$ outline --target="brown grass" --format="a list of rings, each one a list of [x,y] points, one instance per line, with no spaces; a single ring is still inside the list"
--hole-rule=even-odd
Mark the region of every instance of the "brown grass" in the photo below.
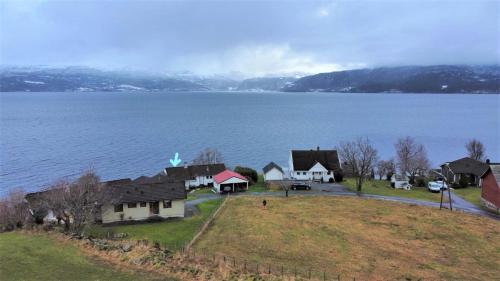
[[[269,206],[266,210],[261,208],[262,197],[248,197],[232,198],[206,234],[199,241],[194,247],[238,258],[276,266],[284,265],[289,269],[296,267],[305,270],[311,268],[319,272],[325,270],[330,277],[340,274],[343,279],[356,277],[356,280],[418,279],[431,280],[500,280],[500,222],[490,219],[462,213],[385,201],[350,198],[322,197],[294,197],[287,198],[266,198]]]

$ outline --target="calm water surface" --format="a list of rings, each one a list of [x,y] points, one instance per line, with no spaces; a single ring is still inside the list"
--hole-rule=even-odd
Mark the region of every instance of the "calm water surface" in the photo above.
[[[410,135],[427,146],[429,157],[434,165],[464,156],[464,143],[474,136],[485,143],[489,158],[500,162],[500,95],[385,94],[280,93],[137,93],[0,93],[0,194],[13,187],[21,186],[29,190],[36,190],[63,177],[74,177],[89,167],[95,169],[104,180],[155,174],[169,164],[169,160],[176,151],[184,161],[191,161],[204,147],[216,147],[222,152],[229,166],[245,165],[260,169],[271,160],[286,167],[290,149],[332,148],[339,142],[362,136],[370,137],[384,159],[394,155],[394,143],[398,137]]]

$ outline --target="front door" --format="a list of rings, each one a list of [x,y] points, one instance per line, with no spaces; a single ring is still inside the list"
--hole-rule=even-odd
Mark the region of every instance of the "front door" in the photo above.
[[[321,172],[313,172],[313,180],[320,180],[322,177]]]
[[[150,202],[150,214],[153,215],[158,215],[159,213],[159,202]]]

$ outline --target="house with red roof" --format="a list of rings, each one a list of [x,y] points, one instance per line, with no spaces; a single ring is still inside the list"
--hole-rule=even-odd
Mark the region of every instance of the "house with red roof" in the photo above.
[[[214,183],[213,190],[218,193],[235,192],[243,191],[248,190],[248,179],[242,175],[233,171],[227,169],[222,172],[214,176]]]

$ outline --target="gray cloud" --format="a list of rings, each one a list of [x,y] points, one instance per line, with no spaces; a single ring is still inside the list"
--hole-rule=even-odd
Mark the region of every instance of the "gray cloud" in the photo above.
[[[320,72],[365,66],[422,64],[499,63],[499,1],[332,1],[325,2],[287,1],[266,2],[260,1],[97,1],[7,1],[0,2],[0,40],[1,48],[0,59],[2,64],[29,65],[83,65],[107,68],[127,68],[160,71],[178,71],[189,70],[204,74],[237,71],[252,75],[292,72]]]

